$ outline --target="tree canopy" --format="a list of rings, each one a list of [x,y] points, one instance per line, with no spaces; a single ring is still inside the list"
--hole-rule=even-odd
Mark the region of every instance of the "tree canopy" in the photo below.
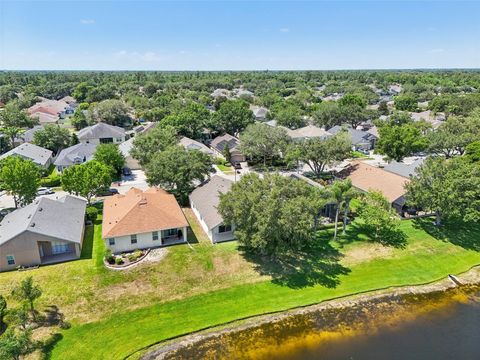
[[[41,129],[35,132],[33,136],[33,143],[44,148],[48,149],[52,151],[56,154],[62,149],[70,146],[72,140],[70,133],[67,129],[54,124],[47,124]]]
[[[30,203],[36,198],[37,191],[39,187],[41,172],[39,167],[30,160],[26,160],[17,156],[10,156],[0,161],[0,188],[4,189],[9,194],[13,196],[15,207],[28,205]]]
[[[241,131],[242,131],[250,124],[254,122],[254,117],[252,112],[249,108],[249,104],[242,100],[227,100],[221,104],[217,112],[215,112],[213,120],[213,125],[215,129],[235,136]]]
[[[99,144],[96,149],[94,155],[94,159],[99,162],[104,164],[111,168],[113,174],[117,174],[121,171],[125,164],[125,158],[119,148],[116,144],[110,144]]]
[[[137,160],[142,166],[146,166],[150,161],[152,157],[155,153],[160,152],[171,146],[175,145],[177,142],[177,130],[171,126],[162,127],[157,125],[157,126],[147,133],[139,135],[133,139],[133,146],[131,150],[130,155]]]
[[[182,204],[188,203],[188,195],[194,188],[194,181],[203,182],[213,170],[211,157],[203,152],[196,150],[188,150],[183,147],[178,145],[174,145],[154,154],[146,166],[147,181],[149,185],[160,186],[175,195]]]
[[[310,186],[303,182],[276,174],[266,174],[263,179],[253,172],[243,176],[238,182],[234,183],[228,193],[220,195],[219,211],[225,223],[235,225],[235,234],[240,244],[248,250],[275,256],[286,251],[302,249],[301,248],[313,241],[316,228],[317,215],[324,202],[318,192],[318,188]]]

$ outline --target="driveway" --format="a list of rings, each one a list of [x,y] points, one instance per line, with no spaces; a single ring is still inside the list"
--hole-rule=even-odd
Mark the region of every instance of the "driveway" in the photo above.
[[[122,176],[121,182],[114,182],[111,187],[117,189],[119,193],[124,194],[128,192],[133,186],[141,190],[145,190],[149,187],[146,180],[146,176],[143,170],[132,170],[132,176]]]
[[[14,203],[13,196],[8,195],[4,192],[0,192],[0,209],[11,208],[15,207]],[[62,190],[58,191],[57,190],[54,194],[38,196],[37,195],[37,199],[44,197],[52,199],[58,199],[68,194],[68,193]]]

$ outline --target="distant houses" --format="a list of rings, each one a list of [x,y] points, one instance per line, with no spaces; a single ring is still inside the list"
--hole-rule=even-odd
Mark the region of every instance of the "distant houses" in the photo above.
[[[50,123],[58,123],[59,119],[64,119],[68,115],[73,114],[75,109],[77,106],[76,100],[69,96],[68,96],[58,100],[54,100],[43,98],[41,98],[41,101],[37,103],[30,107],[27,111],[30,117],[39,119],[39,123],[42,125]]]
[[[112,143],[117,144],[121,143],[126,140],[126,136],[125,129],[120,127],[107,124],[103,122],[98,123],[80,130],[77,135],[78,138],[81,143],[89,143],[93,144],[106,143]]]
[[[60,152],[55,161],[54,164],[58,172],[61,172],[65,169],[71,166],[75,165],[79,165],[84,163],[93,159],[93,156],[96,150],[97,145],[92,143],[80,143],[64,149]]]
[[[32,203],[9,214],[0,222],[0,271],[12,270],[20,266],[29,266],[53,263],[76,259],[80,257],[83,242],[86,201],[68,195],[58,200],[46,198],[41,198]]]
[[[374,149],[378,137],[371,132],[354,129],[350,127],[343,127],[338,125],[329,129],[328,132],[335,135],[345,130],[348,134],[352,143],[353,150],[360,151],[369,151]]]
[[[215,175],[209,180],[195,189],[190,195],[189,197],[191,208],[197,218],[203,229],[205,231],[212,243],[216,243],[235,239],[234,232],[234,225],[229,224],[225,224],[217,209],[220,199],[219,197],[220,193],[225,193],[229,191],[233,182],[221,176]]]
[[[415,173],[417,168],[422,165],[426,158],[418,158],[417,160],[408,163],[402,162],[393,161],[385,165],[383,169],[387,171],[398,175],[403,177],[408,178],[412,177]]]
[[[200,142],[186,137],[182,137],[179,141],[179,145],[183,146],[185,149],[190,150],[197,150],[211,156],[214,154],[214,151],[202,143]]]
[[[268,125],[273,127],[277,127],[284,129],[289,137],[294,141],[302,141],[314,138],[318,138],[325,139],[332,136],[332,134],[324,129],[313,125],[309,125],[296,129],[291,129],[277,124],[276,120],[272,120],[265,123]]]
[[[218,155],[222,157],[224,156],[225,147],[228,147],[231,155],[231,163],[238,163],[246,161],[246,157],[240,152],[238,148],[239,144],[239,139],[235,137],[228,134],[224,134],[224,135],[216,137],[211,143],[211,147],[215,152]]]
[[[24,159],[30,160],[40,167],[47,169],[52,162],[52,157],[53,153],[49,150],[30,143],[24,143],[1,155],[0,156],[0,160],[1,160],[10,156],[18,156]]]
[[[107,246],[113,253],[117,253],[181,243],[187,242],[187,232],[189,225],[183,213],[174,196],[159,188],[151,188],[145,191],[135,188],[131,188],[126,195],[115,195],[105,200],[103,210],[102,236]]]

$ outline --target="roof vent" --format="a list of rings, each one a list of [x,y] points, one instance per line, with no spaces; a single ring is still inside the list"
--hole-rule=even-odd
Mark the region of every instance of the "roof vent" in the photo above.
[[[29,226],[34,227],[35,227],[35,223],[34,222]]]
[[[43,208],[41,206],[38,210],[39,212],[43,211]]]
[[[146,197],[142,197],[142,198],[139,203],[140,207],[142,205],[146,205],[147,203],[147,201]]]

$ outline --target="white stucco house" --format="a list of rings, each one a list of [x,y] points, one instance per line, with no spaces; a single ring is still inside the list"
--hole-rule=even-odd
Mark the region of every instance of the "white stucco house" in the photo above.
[[[225,224],[217,209],[219,202],[219,194],[228,192],[230,189],[233,182],[232,181],[217,175],[214,175],[210,180],[196,188],[190,195],[189,197],[191,208],[203,229],[207,234],[212,243],[216,243],[235,239],[234,230],[235,230],[234,225]]]
[[[107,247],[114,253],[118,253],[182,243],[187,241],[188,222],[174,196],[159,188],[153,188],[143,191],[133,187],[124,195],[115,195],[104,200],[102,234]]]

